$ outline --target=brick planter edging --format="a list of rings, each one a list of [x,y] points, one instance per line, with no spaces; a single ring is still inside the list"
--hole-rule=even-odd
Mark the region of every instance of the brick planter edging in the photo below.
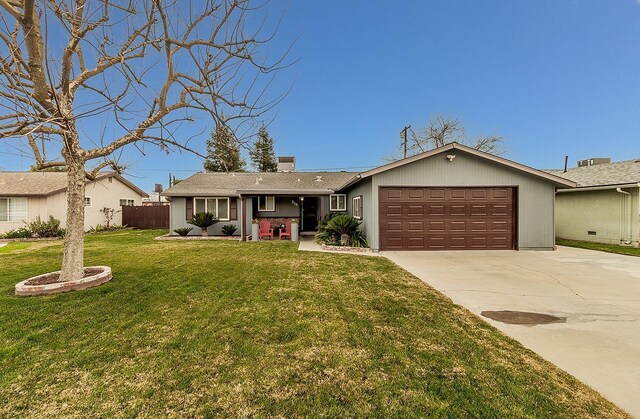
[[[15,295],[20,296],[24,296],[47,295],[85,289],[97,286],[112,280],[112,272],[110,267],[106,266],[89,266],[84,269],[102,269],[101,273],[74,281],[69,281],[43,285],[26,285],[27,282],[33,279],[48,275],[52,273],[58,273],[61,271],[52,272],[33,277],[23,281],[15,285]]]
[[[324,250],[339,251],[345,252],[360,253],[368,253],[372,252],[372,248],[360,247],[337,246],[321,244],[321,248]]]

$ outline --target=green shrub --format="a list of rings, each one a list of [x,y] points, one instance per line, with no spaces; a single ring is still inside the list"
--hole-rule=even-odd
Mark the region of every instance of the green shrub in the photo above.
[[[26,227],[19,227],[21,228],[14,229],[9,231],[5,233],[2,237],[7,239],[26,238],[30,238],[32,235],[31,231]]]
[[[124,229],[128,228],[127,227],[126,225],[112,225],[108,226],[100,224],[98,224],[94,227],[90,227],[89,231],[87,232],[91,234],[94,233],[98,233],[114,231]]]
[[[200,213],[196,213],[191,219],[187,221],[187,223],[201,228],[201,232],[202,236],[208,236],[207,228],[219,222],[219,219],[215,217],[212,213],[208,212],[202,212]]]
[[[228,225],[223,225],[221,229],[222,233],[227,236],[231,236],[237,231],[237,227],[235,225],[231,224],[226,224]]]
[[[365,234],[360,229],[361,222],[353,217],[348,215],[327,214],[318,225],[318,232],[315,237],[316,241],[320,244],[360,247],[368,247]]]
[[[186,227],[182,228],[177,228],[173,230],[174,232],[183,237],[188,235],[193,229],[193,227]]]
[[[28,228],[32,235],[42,238],[51,237],[63,237],[65,234],[65,230],[60,227],[61,221],[56,219],[52,216],[50,216],[48,221],[44,221],[38,216],[35,220],[28,224]]]

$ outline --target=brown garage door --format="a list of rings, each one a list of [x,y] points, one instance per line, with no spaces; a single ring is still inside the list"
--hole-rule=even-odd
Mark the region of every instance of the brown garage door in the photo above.
[[[514,188],[502,187],[447,188],[439,187],[417,188],[413,187],[381,187],[379,193],[380,250],[445,250],[468,249],[514,249],[516,228],[514,226]]]

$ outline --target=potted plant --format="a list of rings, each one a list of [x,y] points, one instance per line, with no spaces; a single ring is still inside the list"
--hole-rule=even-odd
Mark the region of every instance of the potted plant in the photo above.
[[[201,212],[195,214],[191,219],[187,221],[187,223],[201,228],[201,235],[204,237],[208,236],[208,232],[207,229],[211,226],[215,224],[220,221],[210,212]]]
[[[252,219],[252,228],[251,233],[252,241],[258,241],[259,239],[259,226],[260,220],[258,219]]]

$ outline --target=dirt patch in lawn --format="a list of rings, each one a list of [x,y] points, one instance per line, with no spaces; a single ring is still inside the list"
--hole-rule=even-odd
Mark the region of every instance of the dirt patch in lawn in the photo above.
[[[38,285],[44,285],[65,282],[60,280],[60,273],[56,272],[34,278],[26,282],[25,285],[31,286]],[[84,274],[83,278],[85,278],[99,274],[104,271],[101,269],[92,268],[88,268],[84,270]]]
[[[504,323],[520,325],[526,325],[531,326],[543,324],[558,323],[566,323],[566,317],[560,317],[542,313],[529,312],[505,310],[500,311],[482,311],[481,315],[488,318]]]

